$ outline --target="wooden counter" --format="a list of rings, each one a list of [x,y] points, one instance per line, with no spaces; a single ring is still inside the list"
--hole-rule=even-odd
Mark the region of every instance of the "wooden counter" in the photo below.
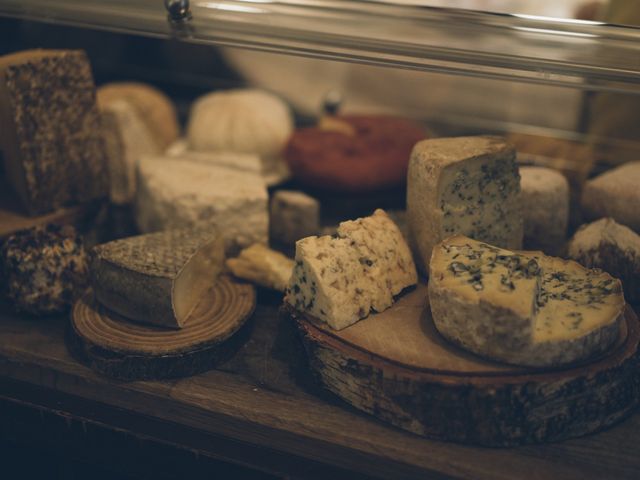
[[[177,451],[188,450],[198,456],[210,457],[287,478],[357,478],[361,475],[390,478],[525,479],[640,479],[640,415],[636,414],[609,430],[587,437],[556,444],[505,449],[487,449],[433,441],[395,429],[356,411],[328,393],[318,390],[305,370],[298,341],[292,327],[277,316],[277,299],[260,292],[250,340],[235,356],[218,369],[194,377],[164,382],[117,382],[97,375],[70,356],[63,342],[67,318],[23,319],[8,313],[0,314],[0,401],[29,406],[63,415],[69,422],[80,421],[86,435],[88,425],[96,424],[115,431],[125,431],[139,438],[149,438],[167,445]]]

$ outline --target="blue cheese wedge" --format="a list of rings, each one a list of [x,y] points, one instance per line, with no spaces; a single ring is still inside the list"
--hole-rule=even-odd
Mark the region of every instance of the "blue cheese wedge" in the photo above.
[[[483,356],[513,364],[539,367],[556,366],[583,360],[607,350],[617,340],[625,306],[620,282],[602,271],[587,269],[574,262],[546,256],[539,252],[513,252],[462,236],[453,236],[434,248],[430,264],[429,297],[434,324],[440,333],[449,340],[470,351]]]
[[[426,272],[433,247],[444,238],[459,234],[506,248],[522,248],[523,230],[523,220],[520,193],[520,178],[515,160],[515,149],[500,138],[488,136],[445,138],[424,140],[414,146],[409,165],[407,187],[407,211],[410,234],[410,243],[414,251],[419,269]]]
[[[417,274],[410,250],[398,228],[389,218],[383,210],[377,210],[372,216],[341,223],[335,237],[326,236],[318,237],[314,236],[299,240],[296,244],[296,263],[287,290],[286,301],[297,309],[308,313],[337,330],[345,328],[365,317],[373,310],[379,312],[389,308],[393,303],[393,296],[417,282]]]

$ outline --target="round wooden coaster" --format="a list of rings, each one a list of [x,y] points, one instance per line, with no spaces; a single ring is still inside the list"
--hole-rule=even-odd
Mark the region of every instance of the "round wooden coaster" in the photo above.
[[[74,304],[67,339],[70,350],[90,367],[103,374],[120,379],[157,379],[192,375],[209,369],[235,352],[245,339],[241,329],[254,310],[256,302],[255,288],[248,283],[240,283],[224,275],[201,301],[187,321],[185,327],[179,330],[171,330],[132,322],[98,304],[90,290]]]
[[[637,316],[628,307],[618,343],[604,355],[584,363],[558,369],[532,369],[507,365],[483,359],[456,347],[442,338],[435,329],[427,303],[426,286],[422,285],[401,297],[393,307],[338,332],[318,321],[286,307],[289,314],[297,323],[312,368],[326,388],[356,407],[398,427],[432,438],[488,446],[503,446],[556,441],[597,431],[622,419],[638,404],[640,396],[640,357],[638,350],[640,327]]]

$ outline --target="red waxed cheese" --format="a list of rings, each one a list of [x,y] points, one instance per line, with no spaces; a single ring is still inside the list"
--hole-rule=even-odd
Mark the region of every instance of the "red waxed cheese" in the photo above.
[[[292,136],[285,150],[285,158],[294,176],[301,182],[309,186],[339,191],[364,192],[393,187],[405,184],[409,159],[413,146],[419,141],[424,139],[426,135],[422,126],[410,120],[388,116],[345,116],[335,117],[339,121],[345,122],[353,127],[355,134],[349,134],[348,129],[344,131],[329,130],[318,127],[298,129]]]

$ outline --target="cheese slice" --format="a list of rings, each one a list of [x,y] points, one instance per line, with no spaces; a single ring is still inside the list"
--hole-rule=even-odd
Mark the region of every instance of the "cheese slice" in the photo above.
[[[209,230],[203,229],[193,229],[173,230],[121,239],[94,247],[90,267],[92,281],[96,298],[106,307],[132,320],[173,328],[182,328],[189,316],[206,291],[213,286],[218,275],[222,271],[224,260],[223,239]]]
[[[296,263],[287,290],[285,301],[301,311],[307,312],[337,330],[343,329],[368,316],[371,310],[380,312],[393,305],[393,296],[417,282],[417,275],[410,250],[398,228],[389,218],[383,210],[376,210],[373,216],[341,223],[337,232],[337,238],[328,236],[318,237],[314,236],[299,240],[296,244]]]
[[[477,354],[509,363],[530,366],[557,366],[585,359],[607,350],[617,340],[625,306],[620,282],[602,271],[587,269],[574,262],[546,256],[539,252],[515,252],[499,248],[462,236],[453,236],[434,248],[430,264],[429,297],[434,324],[441,334],[456,344]]]
[[[278,251],[273,250],[262,244],[257,243],[241,251],[237,258],[231,258],[226,261],[226,265],[236,277],[248,280],[264,287],[279,291],[284,292],[292,273],[295,262]]]
[[[433,246],[448,236],[459,234],[506,248],[522,248],[523,222],[520,195],[520,179],[515,160],[515,149],[499,137],[478,136],[469,137],[430,139],[419,142],[414,148],[410,160],[407,182],[407,211],[410,233],[410,242],[416,256],[418,268],[426,274]]]

